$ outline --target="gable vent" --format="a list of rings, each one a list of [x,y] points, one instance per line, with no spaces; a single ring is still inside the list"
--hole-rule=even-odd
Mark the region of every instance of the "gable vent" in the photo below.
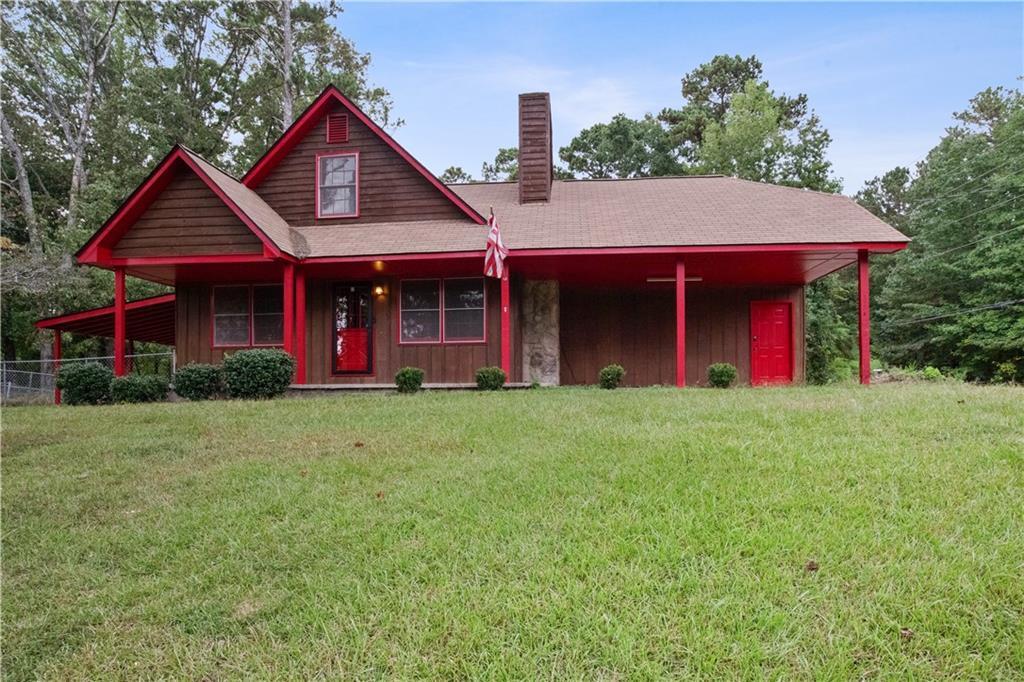
[[[327,143],[340,143],[349,141],[349,120],[347,114],[330,114],[327,118]]]

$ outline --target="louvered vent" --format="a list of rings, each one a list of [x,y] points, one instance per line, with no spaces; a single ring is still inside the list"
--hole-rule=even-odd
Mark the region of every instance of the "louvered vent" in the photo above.
[[[327,120],[327,143],[340,143],[349,141],[349,120],[347,114],[329,114]]]

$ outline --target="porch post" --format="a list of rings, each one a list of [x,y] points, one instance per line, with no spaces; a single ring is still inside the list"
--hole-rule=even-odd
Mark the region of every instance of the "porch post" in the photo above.
[[[503,275],[501,279],[501,318],[500,322],[501,332],[500,345],[501,367],[510,382],[511,380],[511,342],[510,319],[510,294],[509,267],[506,259]]]
[[[295,274],[295,336],[294,343],[295,347],[296,369],[295,384],[306,384],[306,279],[304,270],[296,267]]]
[[[295,273],[295,266],[291,263],[286,263],[284,267],[283,282],[283,300],[284,304],[283,315],[283,347],[284,351],[290,354],[294,354],[293,339],[295,318],[294,311],[295,296],[294,295]]]
[[[125,273],[124,268],[116,268],[115,273],[115,295],[114,318],[114,370],[115,376],[124,376],[126,372],[125,354],[126,338],[126,310]]]
[[[684,387],[686,383],[686,362],[685,341],[686,331],[685,308],[685,263],[679,259],[676,264],[675,282],[676,308],[676,387]]]
[[[858,304],[859,324],[859,357],[860,383],[866,385],[870,383],[871,366],[870,347],[870,311],[869,288],[869,263],[867,250],[859,250],[858,255],[858,286],[859,298]]]
[[[57,377],[59,373],[62,350],[62,333],[60,329],[54,329],[53,346],[53,365],[54,387],[54,405],[61,405],[61,391],[57,384]]]

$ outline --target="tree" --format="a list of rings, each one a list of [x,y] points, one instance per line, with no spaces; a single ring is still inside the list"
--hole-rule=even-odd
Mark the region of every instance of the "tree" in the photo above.
[[[472,176],[460,167],[456,166],[450,166],[443,172],[439,178],[443,184],[448,184],[465,183],[472,182],[473,180]]]
[[[683,170],[677,150],[671,142],[664,127],[650,114],[641,119],[632,119],[618,113],[609,123],[599,123],[580,132],[569,144],[559,150],[560,159],[565,163],[571,173],[588,178],[628,178],[679,174]]]
[[[518,176],[518,147],[512,147],[510,148],[499,148],[493,163],[483,162],[481,170],[481,175],[484,181],[488,182],[503,181],[513,182],[517,180]]]

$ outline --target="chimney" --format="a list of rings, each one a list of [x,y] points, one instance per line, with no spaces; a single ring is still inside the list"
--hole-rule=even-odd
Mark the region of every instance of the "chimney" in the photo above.
[[[519,142],[518,165],[519,199],[520,203],[545,202],[550,199],[553,168],[550,95],[546,93],[528,93],[519,95]]]

